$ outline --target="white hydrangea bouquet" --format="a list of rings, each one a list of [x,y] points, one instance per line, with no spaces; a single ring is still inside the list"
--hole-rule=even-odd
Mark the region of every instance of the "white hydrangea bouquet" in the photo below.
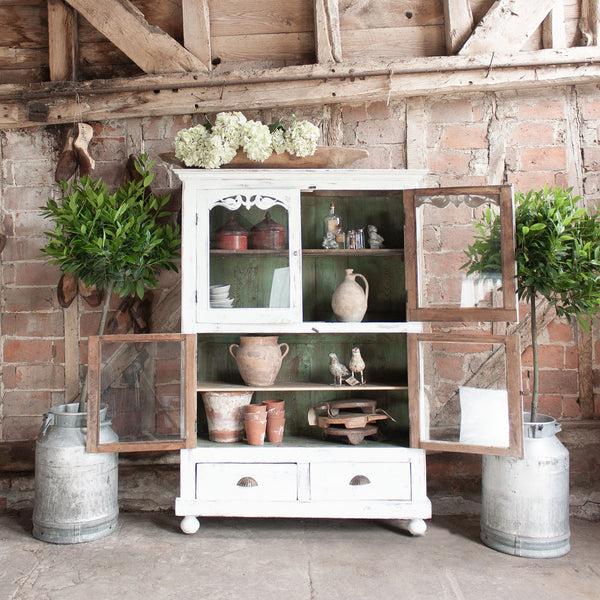
[[[242,148],[251,161],[264,162],[273,152],[280,154],[285,152],[300,157],[311,156],[315,153],[320,132],[317,126],[305,120],[301,121],[295,120],[286,128],[280,121],[270,125],[265,125],[259,121],[249,120],[240,112],[222,112],[217,114],[214,126],[208,122],[178,132],[174,141],[175,157],[189,167],[216,168],[228,163],[236,156],[238,149]]]

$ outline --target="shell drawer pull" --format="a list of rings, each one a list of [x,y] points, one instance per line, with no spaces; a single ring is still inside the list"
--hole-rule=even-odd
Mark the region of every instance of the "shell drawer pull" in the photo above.
[[[252,477],[246,476],[244,477],[243,477],[238,481],[236,485],[240,487],[257,487],[258,485],[257,481]]]
[[[367,485],[371,483],[371,482],[367,476],[361,475],[356,475],[350,480],[349,485],[353,486],[360,485]]]

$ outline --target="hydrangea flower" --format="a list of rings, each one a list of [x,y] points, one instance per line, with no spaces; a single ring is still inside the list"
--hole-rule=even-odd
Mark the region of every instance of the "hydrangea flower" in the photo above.
[[[286,148],[290,154],[294,154],[299,157],[311,156],[315,153],[320,132],[318,128],[313,124],[305,120],[301,121],[294,121],[285,132]]]
[[[232,161],[241,146],[248,157],[252,161],[264,162],[274,151],[280,154],[286,151],[301,157],[313,155],[316,149],[320,130],[308,121],[296,121],[286,130],[279,120],[269,127],[259,121],[249,120],[240,112],[222,112],[217,114],[214,125],[208,123],[181,130],[177,134],[173,143],[176,157],[189,167],[215,168]]]
[[[272,140],[270,131],[268,126],[258,121],[249,120],[245,123],[242,136],[242,146],[249,159],[255,161],[262,162],[268,158],[272,153]]]

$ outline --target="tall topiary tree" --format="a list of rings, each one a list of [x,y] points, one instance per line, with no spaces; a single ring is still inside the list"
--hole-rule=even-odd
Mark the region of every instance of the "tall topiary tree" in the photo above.
[[[536,422],[538,412],[539,382],[538,337],[535,302],[538,295],[545,297],[555,308],[558,316],[565,317],[570,323],[575,317],[586,331],[590,328],[585,316],[592,317],[600,308],[600,208],[589,212],[579,205],[580,197],[572,195],[572,189],[552,188],[544,187],[543,191],[516,192],[515,218],[517,278],[517,292],[519,299],[528,302],[531,308],[531,332],[533,356],[533,382],[531,412],[531,421]],[[499,217],[491,215],[491,211],[486,214],[482,223],[477,224],[479,232],[474,243],[466,251],[469,260],[464,266],[468,268],[468,273],[484,273],[490,270],[497,270],[500,258],[500,230]]]
[[[169,195],[156,196],[150,192],[150,185],[154,176],[150,171],[155,161],[148,161],[147,155],[141,154],[135,164],[139,177],[122,185],[113,193],[109,193],[107,185],[103,181],[84,176],[71,183],[63,180],[59,182],[62,196],[58,201],[50,198],[41,210],[44,217],[52,221],[55,227],[44,234],[50,239],[41,252],[48,257],[48,262],[59,266],[61,272],[71,274],[85,284],[104,291],[104,300],[98,335],[103,335],[109,308],[110,297],[113,292],[143,298],[145,289],[157,287],[159,273],[163,269],[176,271],[180,245],[179,229],[163,222],[170,213],[164,208],[169,200]],[[87,393],[87,377],[80,396],[79,410],[84,412]]]

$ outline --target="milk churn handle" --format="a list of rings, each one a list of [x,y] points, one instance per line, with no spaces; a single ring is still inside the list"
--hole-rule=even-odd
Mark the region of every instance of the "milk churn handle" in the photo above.
[[[40,431],[41,436],[45,435],[49,427],[54,424],[54,414],[52,413],[45,413],[43,416],[43,420],[42,425]]]
[[[554,433],[557,433],[561,431],[562,429],[561,425],[559,422],[555,422],[554,425]]]

